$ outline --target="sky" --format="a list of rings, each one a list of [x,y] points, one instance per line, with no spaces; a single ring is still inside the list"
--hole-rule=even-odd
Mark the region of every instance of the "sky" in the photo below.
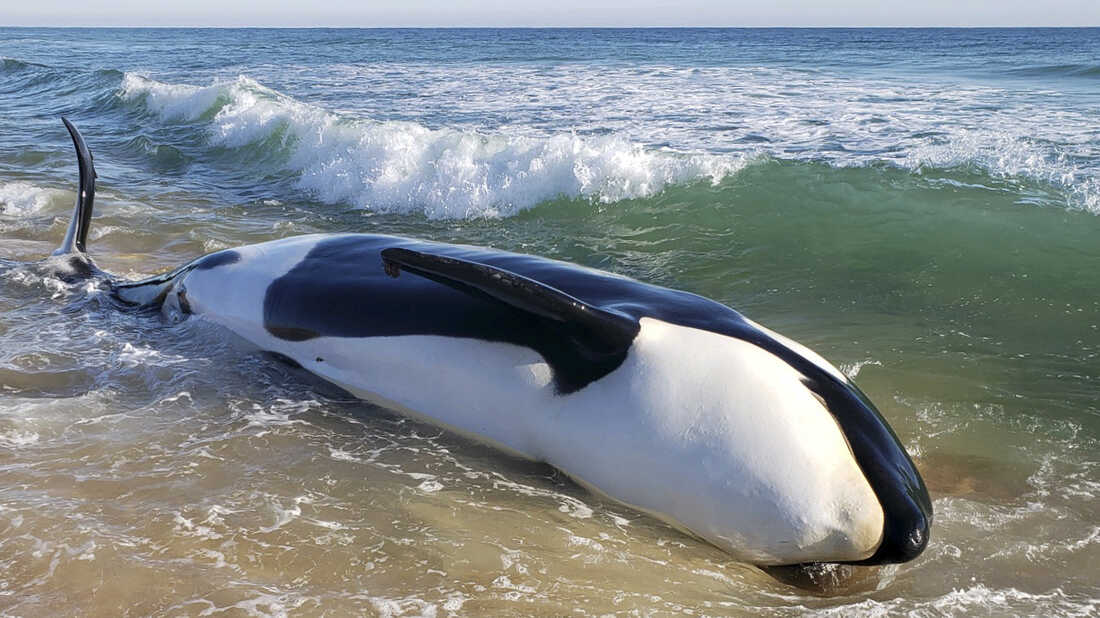
[[[281,0],[0,0],[0,26],[190,26],[247,27],[596,27],[703,26],[757,27],[778,26],[811,27],[834,26],[868,27],[883,26],[917,27],[928,26],[1100,26],[1100,0],[931,0],[900,2],[896,0],[681,0],[511,0],[310,0],[289,2]]]

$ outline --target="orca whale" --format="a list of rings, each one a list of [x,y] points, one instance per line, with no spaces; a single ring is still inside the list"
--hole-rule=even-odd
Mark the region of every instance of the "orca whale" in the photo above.
[[[819,355],[715,301],[560,261],[490,249],[371,234],[317,234],[276,240],[207,254],[165,274],[138,281],[121,280],[97,269],[85,251],[95,191],[93,159],[78,130],[64,118],[79,157],[80,186],[71,226],[58,252],[77,276],[101,277],[116,298],[131,306],[159,308],[169,320],[201,319],[224,327],[263,350],[282,356],[358,397],[472,437],[519,456],[551,464],[590,489],[666,521],[725,550],[736,560],[762,565],[837,563],[869,565],[909,561],[928,544],[933,511],[924,482],[892,429],[858,387]]]

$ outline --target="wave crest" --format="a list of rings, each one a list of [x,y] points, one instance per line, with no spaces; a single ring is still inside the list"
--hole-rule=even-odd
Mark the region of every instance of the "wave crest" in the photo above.
[[[912,148],[901,162],[903,167],[918,173],[933,170],[975,169],[995,179],[1027,179],[1040,182],[1063,191],[1069,199],[1069,207],[1100,215],[1100,179],[1079,168],[1068,153],[1056,151],[1025,136],[960,129],[948,139],[928,140]]]
[[[60,190],[43,188],[23,182],[12,182],[10,183],[0,183],[0,213],[11,215],[28,215],[36,213],[46,207],[54,200],[64,198],[65,192]]]
[[[283,95],[245,76],[204,87],[164,83],[127,73],[118,94],[122,100],[139,105],[164,121],[201,124],[211,145],[231,149],[262,148],[261,160],[276,155],[280,165],[296,174],[298,186],[325,203],[346,203],[380,212],[421,213],[432,218],[508,216],[555,198],[584,198],[607,202],[651,196],[671,184],[704,181],[715,183],[746,165],[746,156],[693,155],[651,150],[617,136],[589,137],[566,133],[544,138],[480,133],[450,129],[431,129],[412,122],[383,122],[348,118]]]

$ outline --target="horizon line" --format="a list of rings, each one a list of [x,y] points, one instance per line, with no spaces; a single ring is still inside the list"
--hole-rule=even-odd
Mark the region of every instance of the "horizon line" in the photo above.
[[[888,29],[899,30],[940,29],[950,30],[1011,29],[1099,29],[1100,24],[1092,25],[913,25],[898,26],[894,25],[850,26],[839,25],[787,26],[770,25],[764,26],[706,26],[684,25],[665,26],[655,25],[627,26],[556,26],[552,25],[542,26],[517,25],[505,26],[441,26],[419,25],[351,26],[310,25],[306,26],[282,25],[89,25],[50,25],[46,24],[24,25],[6,25],[0,24],[0,28],[21,29],[49,28],[56,29],[247,29],[290,30],[656,30],[660,29],[673,30],[819,30],[839,29],[882,30]]]

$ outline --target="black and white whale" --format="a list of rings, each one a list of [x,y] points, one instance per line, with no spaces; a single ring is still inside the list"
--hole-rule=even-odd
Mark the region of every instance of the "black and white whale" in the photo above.
[[[715,544],[739,560],[762,565],[817,563],[877,564],[903,562],[916,557],[928,543],[933,509],[924,483],[897,437],[867,397],[837,369],[808,349],[709,299],[558,261],[490,249],[367,234],[328,234],[294,237],[207,254],[165,275],[138,281],[120,280],[98,270],[84,252],[94,198],[95,173],[90,153],[76,128],[65,120],[79,155],[81,187],[69,233],[55,257],[77,276],[102,277],[116,297],[131,305],[160,308],[171,321],[196,317],[222,326],[263,349],[289,358],[307,370],[361,398],[482,440],[519,456],[550,463],[589,488],[669,522]]]

